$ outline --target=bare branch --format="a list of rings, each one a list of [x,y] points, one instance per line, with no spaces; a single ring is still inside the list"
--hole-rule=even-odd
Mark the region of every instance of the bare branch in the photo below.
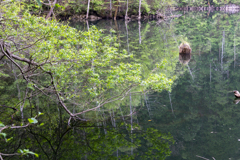
[[[2,60],[3,59],[5,55],[4,54],[0,56],[0,60]]]
[[[29,64],[37,65],[39,64],[35,62],[25,58],[22,58],[16,55],[10,53],[10,51],[6,49],[6,52],[13,58],[20,61],[25,62]]]
[[[101,107],[105,104],[119,100],[125,97],[132,88],[134,86],[130,87],[130,89],[123,94],[124,93],[119,94],[121,95],[115,96],[107,100],[103,103],[99,105],[96,107],[89,109],[86,110],[75,114],[72,116],[76,116],[87,112],[95,110]],[[119,98],[116,98],[117,97]]]
[[[29,126],[31,124],[29,123],[23,126],[7,126],[0,128],[0,134],[4,129],[8,128],[12,129],[25,128]],[[39,115],[37,115],[33,118],[35,118]],[[3,154],[2,153],[2,155],[3,155]]]
[[[0,152],[0,156],[1,160],[3,160],[2,156],[13,156],[22,155],[19,153],[7,154],[1,153]]]
[[[47,20],[51,15],[52,13],[54,16],[53,8],[54,10],[55,5],[57,2],[57,0],[53,0],[55,1],[51,4],[51,1],[48,0],[51,8],[47,16],[46,17]]]
[[[47,37],[44,36],[49,32],[47,32],[43,37],[37,40],[33,43],[27,46],[16,50],[11,53],[13,53],[18,52],[25,49],[29,48],[34,45],[39,41]]]
[[[51,72],[46,72],[50,74],[48,75],[50,75],[52,80],[52,84],[54,88],[55,92],[60,103],[65,110],[70,116],[74,116],[67,108],[61,99],[61,98],[57,90],[57,88],[54,81],[54,78]]]
[[[28,82],[30,81],[26,78],[22,69],[9,55],[5,52],[2,44],[0,44],[2,53],[10,60],[17,66],[22,74],[24,79]]]

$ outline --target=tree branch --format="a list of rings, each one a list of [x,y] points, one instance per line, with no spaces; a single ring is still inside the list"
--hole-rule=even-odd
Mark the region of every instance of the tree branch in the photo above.
[[[86,110],[75,114],[72,116],[76,116],[84,113],[87,112],[94,110],[95,110],[101,107],[105,104],[116,101],[117,100],[119,100],[125,97],[132,88],[134,86],[130,87],[130,89],[123,94],[123,91],[120,95],[116,96],[115,96],[107,100],[103,103],[99,105],[96,107],[89,109]]]
[[[29,123],[23,126],[7,126],[0,128],[0,134],[4,129],[8,128],[12,129],[25,128],[29,126],[31,124]],[[35,118],[39,115],[37,115],[33,118]]]
[[[22,69],[9,55],[5,52],[2,44],[0,44],[1,50],[3,54],[17,66],[22,74],[24,79],[28,82],[30,81],[26,78]]]

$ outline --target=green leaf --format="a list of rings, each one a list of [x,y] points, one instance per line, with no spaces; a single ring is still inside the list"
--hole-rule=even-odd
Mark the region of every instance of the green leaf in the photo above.
[[[45,114],[40,112],[38,114],[39,116]]]
[[[5,139],[6,139],[6,135],[8,134],[5,133],[0,133],[0,136],[1,134],[4,138]]]
[[[45,123],[41,123],[40,126],[43,126],[44,124]]]
[[[4,127],[5,126],[0,120],[0,127]]]
[[[33,86],[35,85],[31,82],[29,83],[28,83],[27,87],[33,90],[35,90]]]
[[[8,141],[6,138],[7,134],[5,133],[0,133],[0,136],[1,134],[7,143]]]
[[[36,0],[36,1],[41,8],[42,4],[40,0]]]
[[[7,142],[13,139],[13,137],[9,138],[5,141]]]
[[[39,157],[39,155],[38,154],[31,151],[28,150],[30,149],[22,149],[24,150],[20,149],[19,148],[18,153],[21,153],[22,155],[31,154],[37,156],[35,157]]]
[[[39,122],[34,118],[28,118],[29,123],[32,123],[35,124]]]

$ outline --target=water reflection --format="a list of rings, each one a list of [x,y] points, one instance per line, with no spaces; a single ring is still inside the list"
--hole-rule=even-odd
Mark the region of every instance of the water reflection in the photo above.
[[[240,98],[235,98],[233,102],[236,104],[238,104],[240,102]]]
[[[240,62],[239,54],[240,44],[240,32],[238,19],[240,15],[230,15],[218,13],[213,13],[195,12],[186,14],[182,17],[157,24],[153,21],[131,22],[102,20],[94,23],[98,28],[104,29],[104,33],[117,36],[120,51],[126,50],[129,54],[133,54],[138,62],[144,64],[143,70],[147,73],[151,71],[154,65],[166,59],[167,63],[161,72],[165,73],[170,77],[175,76],[175,80],[171,93],[164,91],[160,93],[154,92],[142,93],[140,89],[133,90],[125,99],[104,106],[93,112],[83,115],[92,121],[83,122],[73,121],[69,127],[67,122],[69,117],[59,108],[55,101],[41,96],[33,98],[25,107],[26,115],[31,115],[40,111],[46,114],[38,121],[46,125],[36,127],[32,126],[25,130],[9,131],[8,135],[16,137],[11,144],[1,143],[0,147],[1,151],[7,149],[10,154],[19,148],[29,148],[40,155],[40,159],[112,159],[116,158],[149,159],[198,159],[202,158],[211,159],[239,159],[240,109],[236,104],[240,101],[227,91],[239,88],[240,72],[239,68]],[[18,100],[17,90],[14,81],[6,78],[3,84],[8,84],[8,89],[2,91],[0,97],[2,102],[9,103],[10,96]],[[188,38],[194,53],[190,54],[179,54],[178,46],[184,36]],[[81,30],[87,30],[94,22],[88,24],[76,23],[70,24]],[[0,114],[7,121],[13,121],[8,116],[14,114],[9,111],[9,115]],[[172,145],[173,139],[177,142]],[[111,31],[112,27],[117,33]],[[133,92],[141,93],[137,95]]]
[[[179,60],[181,64],[186,65],[188,64],[191,58],[191,54],[189,53],[190,54],[184,53],[180,53],[179,56]]]
[[[235,20],[240,18],[240,14],[230,15],[217,12],[213,13],[201,12],[188,12],[184,16],[166,23],[161,22],[155,26],[144,22],[141,23],[141,45],[139,45],[139,27],[136,23],[128,22],[128,30],[123,31],[121,21],[118,22],[121,34],[122,47],[138,56],[142,56],[144,60],[140,62],[146,64],[146,71],[152,66],[145,62],[146,58],[153,57],[151,62],[160,61],[165,58],[168,62],[167,67],[167,72],[170,77],[175,75],[176,79],[171,93],[166,92],[146,94],[144,98],[144,104],[137,113],[138,124],[144,128],[154,127],[160,131],[166,133],[170,132],[173,136],[176,142],[171,148],[172,154],[166,159],[199,159],[203,158],[208,159],[238,159],[240,145],[238,140],[240,135],[239,126],[240,108],[231,102],[238,104],[239,100],[234,98],[233,94],[228,93],[229,90],[240,88],[239,83],[240,76],[239,72],[240,59],[238,53],[240,46],[240,41],[239,22]],[[195,51],[191,54],[180,54],[175,50],[181,41],[180,35],[187,37],[193,51]],[[178,63],[185,64],[180,66]]]

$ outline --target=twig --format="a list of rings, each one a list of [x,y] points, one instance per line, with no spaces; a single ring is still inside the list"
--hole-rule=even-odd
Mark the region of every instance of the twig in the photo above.
[[[52,84],[54,88],[55,92],[60,103],[65,110],[70,116],[74,116],[67,108],[61,99],[61,98],[57,90],[57,88],[54,82],[54,78],[51,72],[46,72],[50,74],[48,75],[50,75],[52,80]]]
[[[114,102],[114,101],[122,99],[124,97],[126,97],[124,96],[128,94],[127,93],[133,88],[131,88],[123,95],[119,94],[121,95],[117,96],[113,97],[107,100],[103,103],[101,105],[97,105],[99,106],[83,111],[75,114],[72,116],[76,116],[84,113],[87,112],[94,110],[95,110],[101,107],[105,104],[107,103]],[[112,99],[116,97],[119,97],[115,99]]]
[[[37,40],[33,43],[27,46],[16,50],[11,53],[22,51],[20,50],[23,50],[29,48],[34,45],[39,41],[47,37],[44,36],[49,32],[47,32],[43,37]]]
[[[8,128],[15,129],[21,128],[25,128],[29,126],[31,124],[29,123],[23,126],[7,126],[0,128],[0,134],[4,129]],[[33,118],[35,118],[39,115],[37,115]],[[3,155],[3,154],[2,153],[2,155]]]
[[[8,154],[0,153],[0,155],[1,160],[3,160],[2,156],[1,155],[6,156],[11,156],[22,155],[20,153]]]
[[[196,157],[203,158],[201,159],[210,160],[208,159],[207,158],[196,155]]]
[[[2,44],[0,44],[1,48],[3,54],[17,66],[22,74],[24,79],[28,82],[30,81],[25,77],[25,76],[22,69],[10,56],[5,52]]]

